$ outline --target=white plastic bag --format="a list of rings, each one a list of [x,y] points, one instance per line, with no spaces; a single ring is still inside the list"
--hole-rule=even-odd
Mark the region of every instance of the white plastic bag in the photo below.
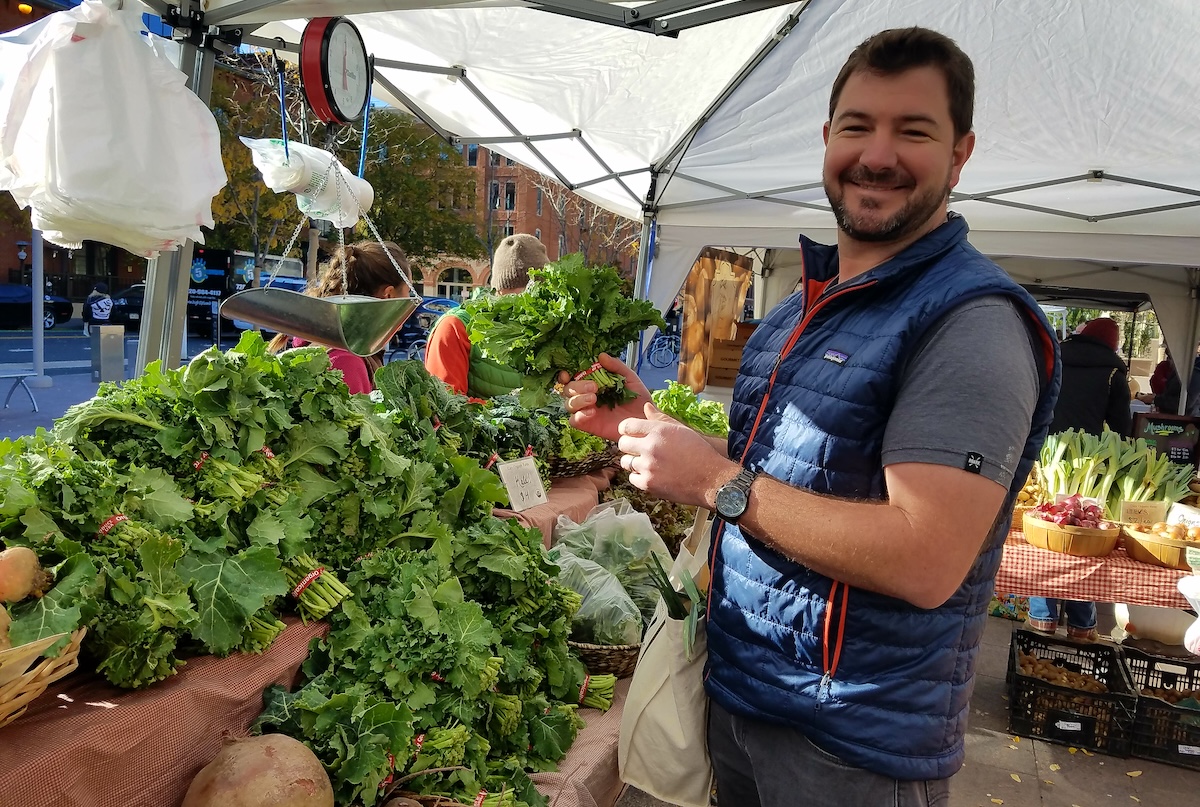
[[[186,86],[185,75],[139,34],[140,18],[134,13],[117,13],[115,0],[86,0],[80,6],[54,14],[0,38],[0,188],[10,190],[19,205],[31,207],[33,226],[50,242],[77,249],[85,238],[113,244],[148,258],[176,247],[187,238],[203,243],[202,227],[213,227],[211,203],[226,181],[220,154],[219,131],[210,111]]]
[[[684,620],[670,618],[661,600],[645,636],[623,711],[618,746],[618,767],[622,781],[666,802],[687,807],[708,807],[714,778],[707,747],[708,701],[702,678],[707,656],[706,636],[703,621],[688,654],[684,634]],[[708,588],[708,555],[710,531],[707,511],[699,510],[690,535],[681,546],[670,575],[676,583],[689,574],[703,590]]]
[[[373,188],[369,183],[353,174],[330,152],[301,143],[289,141],[286,152],[282,139],[253,139],[242,137],[241,141],[251,150],[253,162],[263,175],[264,182],[273,192],[296,192],[298,209],[312,218],[328,220],[338,227],[345,228],[354,226],[362,215],[369,211],[373,203]]]

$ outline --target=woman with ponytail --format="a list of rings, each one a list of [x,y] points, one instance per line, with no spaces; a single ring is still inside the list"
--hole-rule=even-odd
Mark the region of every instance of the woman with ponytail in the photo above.
[[[346,294],[369,296],[388,299],[410,296],[407,284],[397,269],[396,264],[407,274],[411,272],[406,255],[399,246],[391,242],[362,241],[339,248],[331,261],[323,265],[316,279],[311,281],[305,293],[315,297],[328,297]],[[369,393],[374,389],[373,374],[383,363],[383,351],[364,358],[343,349],[330,347],[328,350],[333,368],[341,371],[345,382],[352,393]],[[280,334],[271,341],[269,348],[272,352],[308,344],[305,340]]]

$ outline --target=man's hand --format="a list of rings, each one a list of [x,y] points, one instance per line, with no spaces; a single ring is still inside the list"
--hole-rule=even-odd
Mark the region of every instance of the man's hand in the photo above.
[[[597,406],[597,385],[586,378],[574,381],[568,373],[562,371],[558,377],[559,382],[566,384],[564,395],[567,410],[570,414],[570,424],[581,430],[614,442],[620,437],[618,426],[625,418],[642,418],[645,406],[651,402],[650,393],[644,384],[631,369],[619,360],[607,354],[601,354],[598,361],[604,369],[623,377],[626,386],[636,397],[632,400],[612,408]]]
[[[737,475],[739,465],[730,460],[702,435],[670,417],[649,403],[644,406],[644,418],[628,418],[620,422],[618,447],[622,454],[620,464],[629,474],[631,484],[657,497],[682,504],[713,508],[718,487]]]

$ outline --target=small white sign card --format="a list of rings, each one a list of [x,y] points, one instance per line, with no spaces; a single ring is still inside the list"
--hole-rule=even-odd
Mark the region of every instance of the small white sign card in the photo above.
[[[498,463],[497,467],[500,477],[508,492],[512,511],[521,512],[535,506],[547,503],[548,498],[533,457],[525,457],[520,459]]]
[[[1120,521],[1131,524],[1146,526],[1165,521],[1169,504],[1165,501],[1122,501],[1120,505]]]

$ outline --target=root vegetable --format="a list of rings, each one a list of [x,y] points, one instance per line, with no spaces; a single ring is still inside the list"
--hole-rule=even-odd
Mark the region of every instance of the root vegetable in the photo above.
[[[334,807],[334,795],[328,776],[318,758],[302,743],[285,735],[270,734],[262,736],[228,740],[216,757],[194,777],[180,807]]]
[[[27,547],[12,547],[0,552],[0,602],[16,603],[30,596],[41,597],[51,585],[53,581],[51,576],[41,568],[35,553]]]

